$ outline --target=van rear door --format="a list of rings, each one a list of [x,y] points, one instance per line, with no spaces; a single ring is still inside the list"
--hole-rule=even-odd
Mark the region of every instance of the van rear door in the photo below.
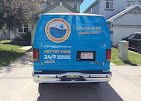
[[[42,71],[72,71],[73,57],[73,40],[72,42],[73,37],[73,33],[75,33],[74,26],[75,22],[75,18],[74,16],[60,15],[44,15],[44,24],[42,38],[42,50],[41,48],[42,54]]]
[[[106,55],[105,47],[104,46],[105,41],[104,34],[105,36],[104,31],[102,19],[101,17],[93,16],[76,16],[76,33],[74,39],[75,37],[74,44],[74,55],[73,70],[76,71],[84,71],[82,70],[89,71],[99,71],[103,69],[104,67],[104,62]]]

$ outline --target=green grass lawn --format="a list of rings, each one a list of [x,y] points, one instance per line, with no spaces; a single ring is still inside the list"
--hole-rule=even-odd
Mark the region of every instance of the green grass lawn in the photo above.
[[[118,55],[118,49],[116,48],[112,48],[111,62],[115,64],[116,65],[135,65],[133,66],[137,65],[141,65],[141,55],[139,55],[135,53],[128,51],[128,56],[127,61],[123,62],[119,60]]]
[[[7,43],[10,41],[1,41],[0,44],[0,66],[8,66],[9,65],[18,58],[26,52],[26,50],[21,50],[20,48],[24,46],[20,46],[9,44]]]

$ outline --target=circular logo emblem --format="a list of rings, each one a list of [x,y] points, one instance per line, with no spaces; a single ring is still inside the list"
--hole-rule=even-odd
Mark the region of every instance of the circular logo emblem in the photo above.
[[[68,39],[69,35],[70,37],[71,29],[69,23],[65,20],[60,18],[56,18],[51,20],[47,23],[45,30],[47,37],[52,41],[58,43],[63,42]]]

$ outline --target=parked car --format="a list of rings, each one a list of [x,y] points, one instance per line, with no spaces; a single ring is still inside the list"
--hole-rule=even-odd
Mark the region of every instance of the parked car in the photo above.
[[[141,32],[137,32],[133,34],[131,34],[131,35],[127,37],[122,39],[123,40],[129,41],[129,47],[136,50],[138,53],[141,53]]]
[[[109,31],[105,18],[103,16],[91,14],[68,13],[49,13],[41,15],[36,31],[33,48],[34,69],[33,74],[33,78],[35,82],[40,83],[64,83],[97,82],[109,82],[111,78],[112,74],[110,70],[111,48],[111,43]]]

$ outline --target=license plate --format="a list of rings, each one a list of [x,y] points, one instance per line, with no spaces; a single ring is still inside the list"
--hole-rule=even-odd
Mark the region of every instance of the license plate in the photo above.
[[[81,55],[81,59],[93,59],[94,57],[93,56],[93,52],[82,52]]]

